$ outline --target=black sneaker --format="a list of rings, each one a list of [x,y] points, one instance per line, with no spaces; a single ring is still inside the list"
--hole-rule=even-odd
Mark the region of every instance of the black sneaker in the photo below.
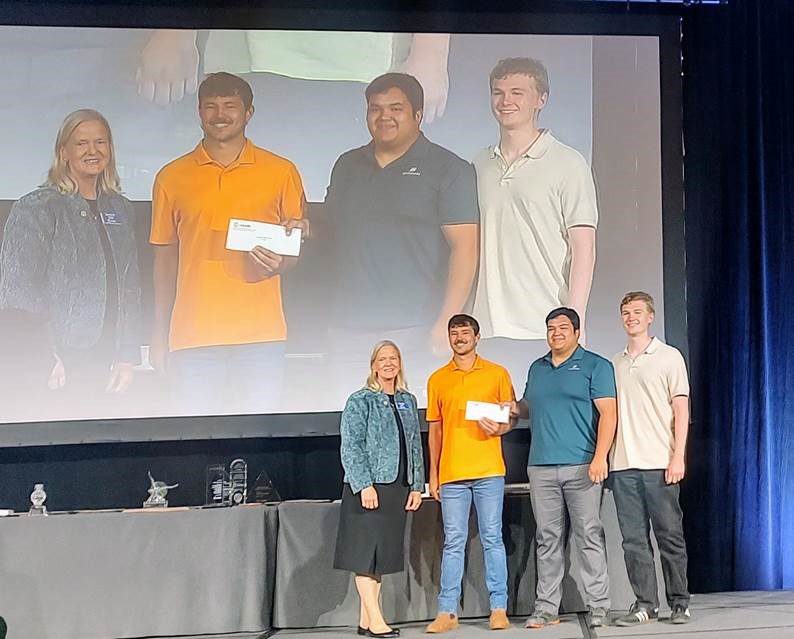
[[[615,626],[626,627],[637,626],[658,619],[658,608],[654,609],[650,609],[640,606],[638,602],[634,602],[628,612],[614,621]]]
[[[609,612],[607,609],[600,607],[592,607],[589,611],[589,628],[599,628],[608,625],[608,616]]]
[[[0,639],[5,639],[7,634],[7,626],[5,621],[1,616],[0,619]]]
[[[688,605],[684,604],[675,604],[672,609],[670,619],[670,623],[675,624],[685,624],[690,621],[691,617]]]

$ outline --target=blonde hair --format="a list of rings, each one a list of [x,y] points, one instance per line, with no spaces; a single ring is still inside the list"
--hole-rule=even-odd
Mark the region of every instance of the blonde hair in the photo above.
[[[120,180],[116,169],[114,148],[111,130],[108,122],[102,114],[92,109],[79,109],[66,116],[57,134],[54,150],[54,160],[49,170],[46,184],[53,186],[63,193],[76,193],[79,187],[69,173],[68,162],[62,158],[62,151],[77,128],[85,122],[96,121],[102,124],[107,131],[108,147],[108,163],[103,172],[97,177],[97,193],[121,193]]]
[[[648,312],[655,314],[654,301],[653,297],[648,293],[641,291],[633,291],[625,294],[620,303],[620,311],[626,305],[635,301],[640,301],[645,302]]]
[[[372,369],[374,363],[380,351],[385,347],[391,347],[396,350],[400,364],[399,371],[395,381],[395,390],[404,391],[408,390],[407,384],[404,373],[402,356],[400,351],[396,344],[389,340],[383,340],[375,344],[372,351],[370,359],[370,372],[366,381],[366,387],[370,390],[378,392],[384,390],[376,374]]]

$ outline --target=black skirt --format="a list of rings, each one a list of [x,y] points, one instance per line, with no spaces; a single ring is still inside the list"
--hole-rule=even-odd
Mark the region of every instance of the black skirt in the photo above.
[[[379,508],[372,510],[364,509],[361,504],[360,494],[353,494],[348,483],[344,484],[334,563],[335,568],[361,574],[376,576],[400,572],[404,570],[404,539],[406,516],[405,507],[410,489],[404,482],[399,480],[392,483],[374,485],[378,495]]]
[[[404,568],[404,536],[406,517],[405,507],[410,489],[407,477],[407,452],[403,425],[397,407],[394,395],[388,395],[398,428],[399,458],[397,478],[394,482],[387,484],[374,484],[378,497],[378,508],[371,511],[362,507],[360,494],[353,494],[348,483],[344,483],[334,563],[335,568],[373,576],[402,572]]]

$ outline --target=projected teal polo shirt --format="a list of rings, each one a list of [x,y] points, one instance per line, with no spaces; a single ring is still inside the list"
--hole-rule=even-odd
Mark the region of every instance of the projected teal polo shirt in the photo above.
[[[587,464],[591,462],[595,451],[599,415],[593,401],[601,398],[616,397],[616,387],[613,366],[608,360],[579,346],[567,360],[556,367],[552,364],[551,353],[535,361],[529,369],[523,398],[528,405],[531,434],[529,465],[572,465]]]

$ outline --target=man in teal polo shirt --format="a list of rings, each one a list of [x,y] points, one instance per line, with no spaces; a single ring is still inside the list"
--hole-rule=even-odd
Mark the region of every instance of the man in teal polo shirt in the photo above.
[[[513,415],[530,420],[531,438],[528,471],[531,499],[536,522],[537,563],[538,577],[535,611],[526,621],[527,628],[540,628],[557,623],[565,565],[565,515],[566,509],[572,527],[582,571],[581,580],[590,614],[590,626],[605,625],[610,605],[604,532],[600,517],[602,485],[608,474],[607,458],[616,430],[616,389],[613,366],[608,360],[579,346],[580,320],[578,313],[571,308],[561,307],[552,311],[546,318],[547,336],[550,352],[533,363],[529,370],[523,398],[513,406]]]

